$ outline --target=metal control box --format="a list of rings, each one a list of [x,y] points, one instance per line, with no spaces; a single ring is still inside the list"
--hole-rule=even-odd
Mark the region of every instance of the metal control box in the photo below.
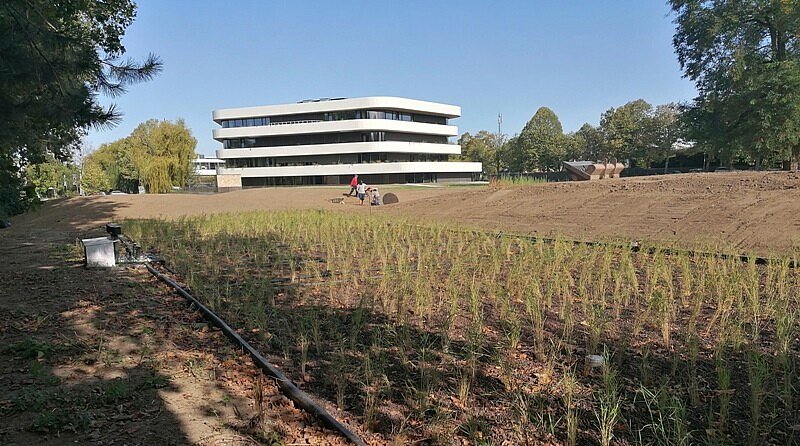
[[[114,267],[116,264],[116,245],[117,240],[106,237],[86,239],[81,240],[84,247],[85,261],[87,267]]]

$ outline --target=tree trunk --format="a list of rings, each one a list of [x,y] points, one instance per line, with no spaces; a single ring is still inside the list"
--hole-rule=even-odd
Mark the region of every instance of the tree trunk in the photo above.
[[[785,171],[794,171],[798,170],[798,162],[800,159],[800,146],[793,147],[791,152],[791,156],[789,160],[784,160],[782,164],[782,169]]]

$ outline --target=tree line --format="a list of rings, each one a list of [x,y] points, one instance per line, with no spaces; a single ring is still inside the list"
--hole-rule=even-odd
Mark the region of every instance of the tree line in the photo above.
[[[603,113],[598,128],[586,123],[576,132],[564,134],[557,116],[548,108],[540,108],[519,134],[506,141],[502,135],[481,131],[474,135],[466,133],[461,136],[463,158],[483,162],[487,173],[558,170],[562,161],[572,159],[600,160],[610,158],[627,161],[634,166],[648,167],[655,163],[667,165],[675,147],[681,147],[704,153],[706,161],[725,166],[796,169],[800,160],[800,8],[800,2],[793,0],[669,0],[676,27],[673,43],[684,76],[694,82],[698,95],[689,103],[653,106],[640,99]],[[681,140],[692,143],[675,146]]]
[[[509,139],[484,131],[460,137],[465,158],[484,162],[488,173],[558,169],[562,160],[618,158],[640,167],[669,161],[672,144],[682,137],[719,164],[797,169],[800,152],[800,2],[793,0],[668,0],[676,28],[672,42],[684,76],[694,82],[699,95],[687,104],[653,106],[640,99],[603,113],[599,126],[586,125],[567,135],[553,111],[542,107],[518,134]],[[47,174],[53,163],[69,163],[86,129],[115,126],[122,117],[114,105],[103,106],[98,98],[120,96],[132,84],[153,78],[163,67],[158,57],[151,54],[140,63],[126,58],[122,37],[135,18],[137,5],[131,0],[53,2],[45,0],[5,0],[0,3],[0,155],[0,218],[24,211],[44,184],[26,183],[26,171]],[[168,183],[180,182],[182,155],[163,155],[153,148],[131,148],[131,155],[121,155],[134,139],[104,147],[89,166],[90,177],[97,176],[98,186],[146,184],[154,191],[163,191]],[[152,163],[140,162],[139,156],[153,156]],[[127,162],[115,168],[111,160]]]
[[[800,2],[793,0],[721,0],[709,1],[687,0],[669,0],[675,16],[676,32],[672,41],[685,76],[695,83],[699,95],[685,107],[684,119],[688,135],[701,146],[724,164],[743,163],[760,168],[783,164],[783,168],[797,170],[800,154]]]
[[[641,99],[608,110],[601,115],[599,127],[586,123],[577,131],[565,134],[557,114],[547,107],[540,107],[517,135],[509,139],[497,133],[481,131],[473,135],[464,132],[458,140],[462,148],[462,159],[482,162],[487,175],[497,175],[506,172],[516,173],[560,170],[563,161],[576,160],[602,160],[611,159],[624,160],[635,166],[649,167],[656,162],[665,163],[674,154],[679,142],[685,133],[682,124],[680,107],[676,103],[654,106]]]
[[[189,184],[193,174],[192,161],[195,157],[196,140],[181,118],[175,122],[151,119],[137,126],[129,136],[110,143],[103,144],[83,160],[82,185],[86,194],[113,189],[134,192],[141,186],[149,193],[165,193],[171,191],[173,186],[184,187]]]
[[[122,0],[53,2],[48,0],[5,0],[0,4],[0,102],[0,218],[24,211],[36,198],[33,185],[26,185],[25,173],[28,167],[54,160],[68,163],[88,128],[105,128],[117,124],[122,118],[115,105],[101,105],[99,96],[115,97],[123,94],[129,85],[150,79],[161,70],[162,64],[158,57],[150,55],[140,62],[126,58],[122,37],[135,18],[136,6],[132,0]]]

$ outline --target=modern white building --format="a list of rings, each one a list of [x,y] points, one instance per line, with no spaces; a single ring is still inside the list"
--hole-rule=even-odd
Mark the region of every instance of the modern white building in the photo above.
[[[225,166],[218,169],[221,175],[241,175],[242,187],[299,184],[347,184],[355,173],[369,184],[470,181],[482,172],[482,163],[448,161],[449,156],[461,154],[460,146],[449,141],[459,130],[448,121],[461,115],[460,107],[451,105],[394,97],[346,98],[312,100],[289,104],[214,110],[212,119],[221,127],[213,130],[213,138],[223,144],[216,157],[225,161]]]
[[[214,176],[218,174],[218,170],[220,167],[224,167],[225,161],[221,159],[213,158],[206,158],[202,155],[199,155],[199,157],[193,160],[193,163],[195,175],[202,176]]]

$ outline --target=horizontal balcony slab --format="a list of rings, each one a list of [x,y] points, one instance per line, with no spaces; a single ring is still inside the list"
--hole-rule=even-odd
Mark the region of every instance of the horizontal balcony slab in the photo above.
[[[355,174],[364,175],[370,174],[407,173],[482,173],[482,162],[390,162],[388,163],[370,163],[298,166],[272,167],[226,168],[220,168],[220,174],[240,174],[242,178],[261,177],[323,176],[334,175],[351,175]]]
[[[221,159],[268,157],[307,156],[364,153],[408,153],[457,155],[461,154],[461,146],[454,144],[442,144],[388,141],[380,142],[363,142],[289,146],[263,147],[236,149],[218,149],[216,156]]]
[[[452,105],[395,97],[366,97],[362,98],[355,98],[314,102],[235,108],[218,109],[212,112],[212,119],[218,123],[222,120],[269,116],[276,116],[311,113],[369,109],[383,109],[412,112],[435,115],[451,118],[455,118],[461,115],[460,107]]]
[[[226,139],[254,137],[282,136],[302,134],[327,133],[356,132],[362,131],[367,132],[380,131],[445,136],[458,136],[458,126],[432,124],[382,119],[358,119],[354,120],[307,122],[294,124],[228,128],[219,128],[213,129],[213,138],[219,141]]]

